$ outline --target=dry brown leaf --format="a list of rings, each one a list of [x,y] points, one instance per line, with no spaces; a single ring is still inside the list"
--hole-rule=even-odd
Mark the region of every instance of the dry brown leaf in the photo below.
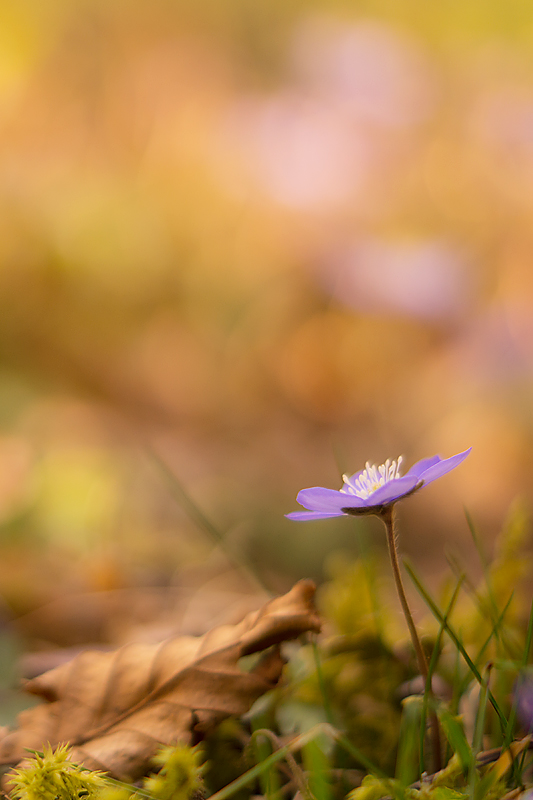
[[[27,750],[67,742],[73,746],[73,760],[89,768],[104,770],[120,780],[136,780],[148,771],[151,758],[162,744],[195,741],[225,717],[245,713],[257,698],[278,682],[284,662],[277,647],[268,651],[251,672],[242,672],[237,664],[241,657],[258,652],[308,631],[319,632],[320,620],[313,604],[315,586],[311,581],[300,581],[285,595],[271,600],[258,611],[248,614],[239,624],[216,627],[201,637],[186,636],[168,640],[158,645],[132,644],[113,652],[88,651],[28,682],[24,688],[49,702],[20,713],[19,727],[0,741],[0,764],[13,766],[27,756]]]

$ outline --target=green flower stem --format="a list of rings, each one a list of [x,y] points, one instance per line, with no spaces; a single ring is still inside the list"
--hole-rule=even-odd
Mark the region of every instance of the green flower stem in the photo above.
[[[406,595],[401,574],[396,538],[394,508],[393,504],[384,508],[379,515],[385,525],[390,558],[394,578],[398,595],[407,624],[418,663],[420,673],[424,679],[429,697],[433,696],[431,686],[428,680],[428,663],[420,641]],[[431,733],[433,754],[433,762],[434,772],[441,770],[441,750],[439,726],[436,712],[433,708],[430,714]]]

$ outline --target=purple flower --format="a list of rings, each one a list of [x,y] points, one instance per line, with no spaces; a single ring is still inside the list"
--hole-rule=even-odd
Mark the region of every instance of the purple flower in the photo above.
[[[415,464],[403,477],[400,473],[402,457],[394,461],[388,460],[379,467],[366,463],[365,469],[351,476],[343,475],[343,486],[339,491],[321,487],[315,487],[301,490],[297,496],[297,501],[308,511],[298,511],[285,515],[290,519],[300,521],[320,519],[345,515],[381,514],[384,509],[428,484],[450,471],[460,464],[470,452],[471,448],[445,460],[435,456],[423,459]]]

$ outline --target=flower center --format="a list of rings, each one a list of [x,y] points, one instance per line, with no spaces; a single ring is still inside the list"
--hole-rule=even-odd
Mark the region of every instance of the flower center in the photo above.
[[[366,462],[365,469],[357,476],[351,476],[343,475],[344,484],[340,491],[347,494],[351,494],[363,499],[367,499],[378,489],[390,481],[400,478],[400,469],[403,459],[401,455],[397,460],[392,460],[388,459],[384,464],[377,466]]]

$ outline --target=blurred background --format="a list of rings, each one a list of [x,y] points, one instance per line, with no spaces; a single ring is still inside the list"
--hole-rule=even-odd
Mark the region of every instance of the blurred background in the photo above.
[[[139,625],[202,585],[213,590],[204,614],[216,622],[217,586],[235,598],[254,583],[228,567],[228,551],[247,562],[267,588],[279,592],[304,575],[324,580],[332,553],[358,556],[356,529],[368,531],[368,541],[385,545],[379,521],[346,519],[298,525],[285,519],[300,488],[316,485],[340,488],[340,475],[403,453],[406,466],[427,455],[450,456],[472,445],[473,452],[460,468],[401,505],[402,549],[429,573],[443,571],[448,550],[468,560],[474,551],[463,513],[467,507],[489,549],[516,497],[529,498],[533,487],[533,14],[526,0],[450,0],[444,4],[381,0],[220,0],[3,0],[0,6],[0,589],[5,617],[24,617],[32,631],[45,629],[39,607],[62,602],[62,621],[49,623],[59,643],[112,638],[109,597],[123,597]],[[193,631],[203,603],[197,595],[187,628]],[[214,542],[226,537],[226,555]],[[106,616],[95,598],[106,598]]]

